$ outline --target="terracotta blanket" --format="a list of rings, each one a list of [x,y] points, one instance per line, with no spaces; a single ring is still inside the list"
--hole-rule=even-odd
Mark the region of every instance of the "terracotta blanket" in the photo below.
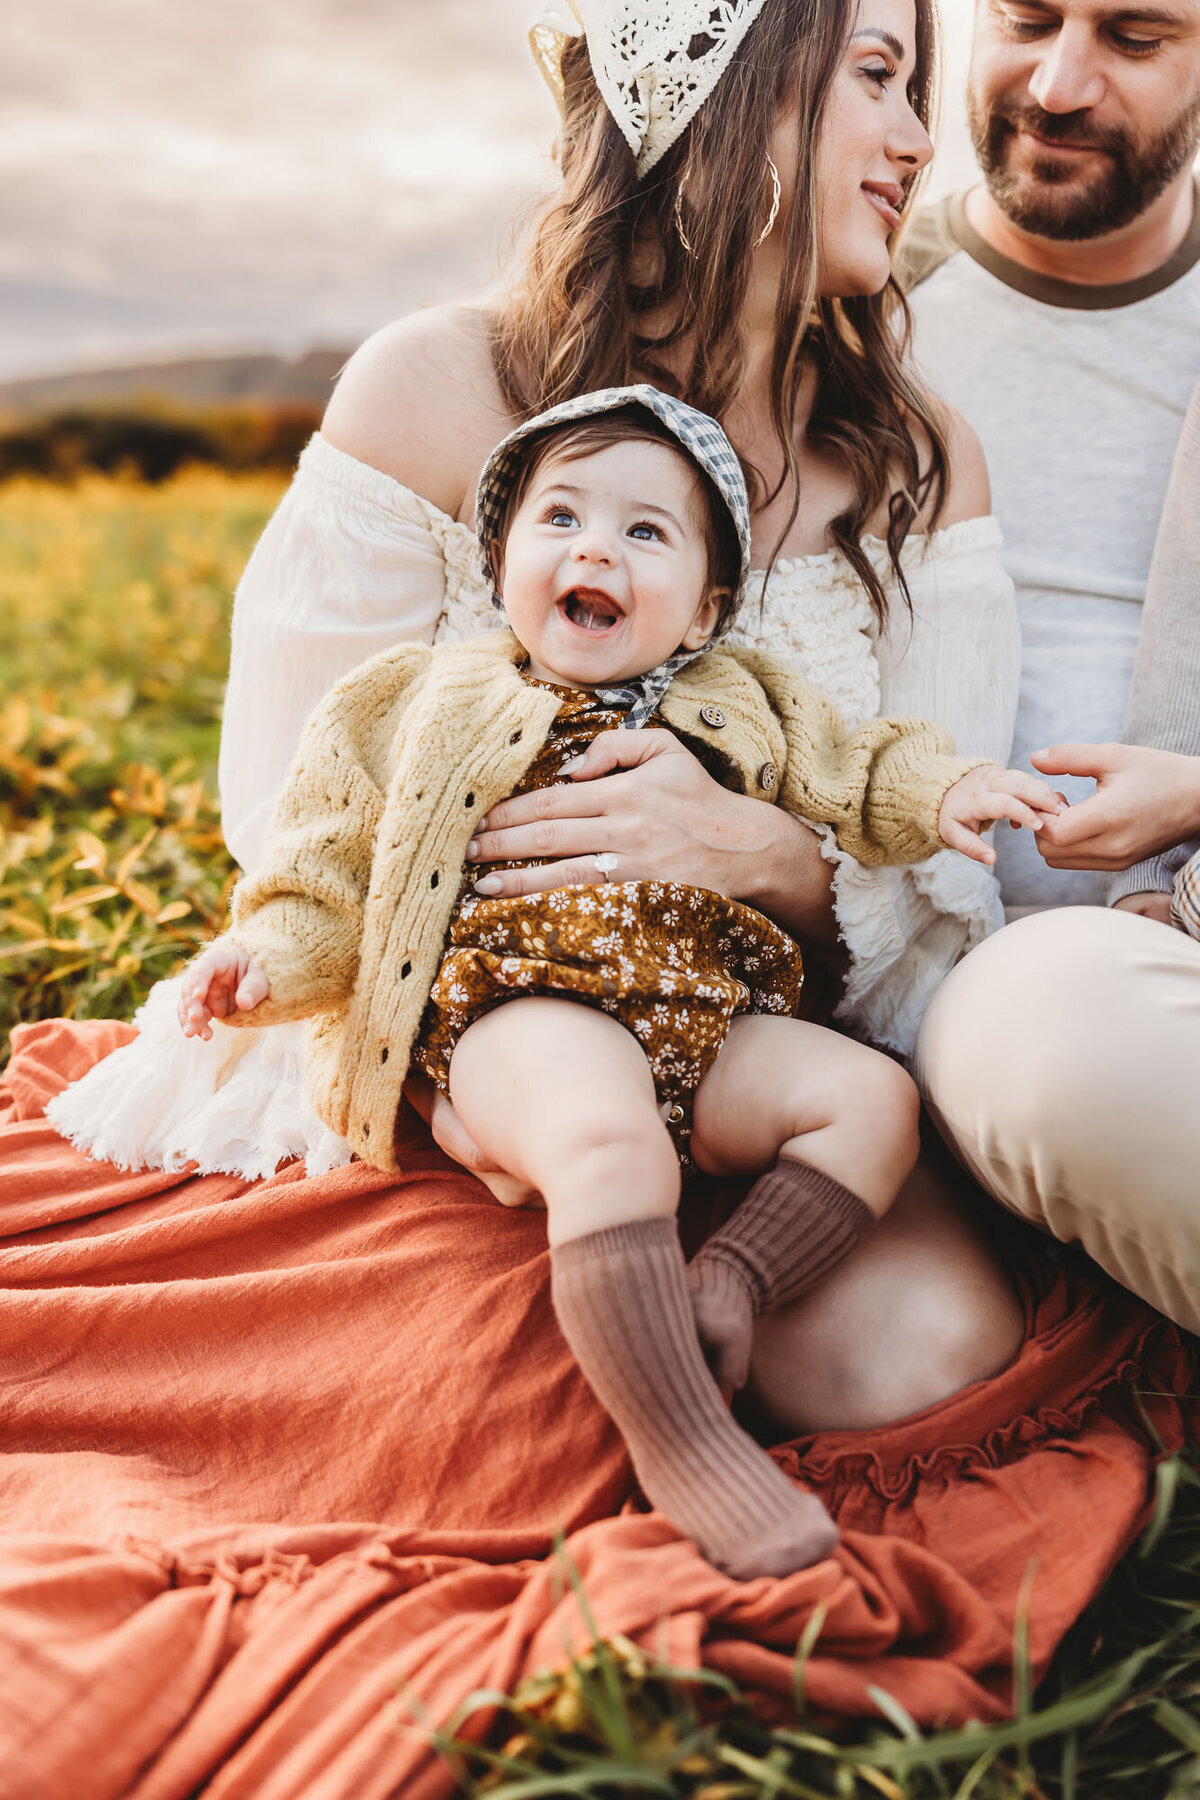
[[[399,1698],[403,1690],[440,1722],[467,1691],[560,1663],[585,1633],[547,1547],[562,1526],[602,1629],[733,1674],[769,1707],[787,1701],[794,1645],[818,1602],[829,1610],[806,1680],[810,1703],[827,1714],[871,1713],[870,1685],[886,1688],[921,1722],[1000,1717],[1010,1705],[1014,1616],[1023,1579],[1033,1570],[1031,1636],[1038,1670],[1144,1520],[1153,1452],[1134,1390],[1168,1452],[1182,1442],[1191,1361],[1176,1331],[1132,1301],[1083,1275],[1025,1274],[1029,1341],[1010,1370],[891,1430],[825,1435],[782,1448],[779,1461],[823,1495],[845,1532],[837,1559],[783,1581],[737,1584],[716,1573],[659,1517],[621,1508],[630,1488],[623,1448],[572,1364],[552,1318],[542,1218],[501,1209],[443,1160],[415,1122],[401,1181],[355,1166],[309,1181],[293,1166],[269,1181],[122,1174],[73,1153],[40,1118],[49,1096],[130,1035],[127,1026],[47,1023],[20,1029],[0,1107],[0,1346],[6,1377],[0,1437],[0,1798],[180,1800],[201,1790],[212,1800],[432,1800],[454,1784]]]

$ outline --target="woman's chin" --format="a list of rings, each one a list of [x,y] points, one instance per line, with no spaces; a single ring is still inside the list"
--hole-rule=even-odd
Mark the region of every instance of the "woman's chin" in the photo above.
[[[892,262],[885,243],[876,251],[848,260],[819,281],[818,288],[821,299],[848,299],[874,296],[885,288],[892,273]]]

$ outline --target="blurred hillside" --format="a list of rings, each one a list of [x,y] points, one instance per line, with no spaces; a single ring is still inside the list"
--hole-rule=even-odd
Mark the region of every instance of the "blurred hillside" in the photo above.
[[[209,407],[228,402],[279,404],[297,403],[323,409],[339,371],[350,353],[348,349],[318,348],[292,359],[268,353],[203,357],[102,368],[0,383],[0,422],[8,423],[65,409],[120,406],[134,408],[164,404],[186,407]]]
[[[206,465],[234,472],[289,471],[321,418],[329,393],[349,351],[321,348],[293,359],[262,353],[124,366],[0,384],[0,482],[24,475],[71,482],[89,470],[159,483],[188,465]]]

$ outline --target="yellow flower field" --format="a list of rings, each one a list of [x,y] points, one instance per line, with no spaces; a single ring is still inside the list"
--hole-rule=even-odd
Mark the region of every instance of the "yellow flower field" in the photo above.
[[[170,972],[221,920],[232,867],[221,838],[215,800],[215,767],[233,588],[251,548],[283,490],[281,477],[194,469],[156,486],[92,475],[71,486],[19,479],[0,487],[0,877],[0,1062],[12,1024],[51,1015],[130,1017],[154,980]]]

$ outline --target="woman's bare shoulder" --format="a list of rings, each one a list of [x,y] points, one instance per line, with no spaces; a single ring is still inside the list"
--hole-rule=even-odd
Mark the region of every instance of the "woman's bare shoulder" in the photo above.
[[[948,452],[949,474],[944,505],[936,524],[940,528],[990,514],[992,506],[990,480],[982,445],[972,426],[955,410],[943,404],[940,409]]]
[[[481,306],[454,305],[427,309],[404,318],[372,335],[348,361],[326,410],[321,432],[335,447],[393,477],[453,517],[469,518],[478,474],[488,453],[514,423],[506,408],[492,362],[488,312]]]

